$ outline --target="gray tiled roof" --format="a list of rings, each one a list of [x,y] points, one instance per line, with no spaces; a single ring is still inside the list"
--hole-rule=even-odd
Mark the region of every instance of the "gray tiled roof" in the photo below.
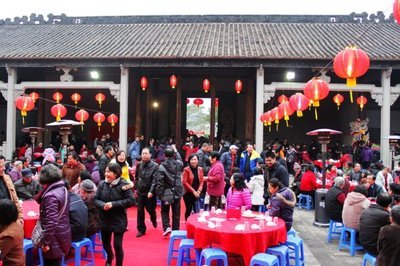
[[[354,42],[368,53],[371,59],[377,61],[400,60],[400,26],[395,23],[267,23],[263,22],[253,23],[230,23],[192,23],[120,24],[86,25],[82,24],[68,25],[0,25],[0,61],[15,60],[27,61],[38,60],[56,60],[69,59],[78,61],[91,59],[98,60],[109,59],[140,60],[145,59],[149,60],[180,59],[200,60],[219,59],[230,60],[267,59],[305,59],[328,60],[333,58],[337,52],[349,44]]]

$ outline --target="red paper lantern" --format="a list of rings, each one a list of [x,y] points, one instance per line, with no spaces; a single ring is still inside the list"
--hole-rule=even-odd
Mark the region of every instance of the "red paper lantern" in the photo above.
[[[356,101],[358,105],[359,105],[361,110],[363,110],[364,107],[367,103],[367,98],[362,95],[358,97]]]
[[[342,51],[337,54],[335,58],[333,63],[334,71],[336,75],[347,80],[347,86],[351,88],[356,85],[356,78],[361,76],[365,74],[368,70],[370,65],[370,61],[368,56],[362,49],[358,49],[354,46],[348,46]],[[353,102],[352,91],[350,89],[350,98],[352,104]]]
[[[53,95],[54,102],[55,101],[57,102],[55,103],[59,103],[63,98],[63,95],[59,92],[55,92]]]
[[[279,112],[283,114],[284,119],[286,122],[287,127],[289,126],[288,124],[289,116],[291,116],[294,112],[294,111],[290,106],[289,102],[287,101],[288,100],[284,101],[278,105]]]
[[[235,92],[236,90],[237,94],[241,94],[240,93],[242,90],[243,85],[241,80],[237,80],[235,83]]]
[[[186,99],[186,104],[189,104],[190,102],[190,101],[187,97]]]
[[[24,96],[19,96],[15,101],[16,108],[20,110],[21,112],[22,119],[22,123],[25,124],[25,117],[27,116],[27,112],[33,110],[34,108],[34,103],[33,99],[30,96],[26,95],[22,95]]]
[[[144,75],[143,77],[141,77],[140,81],[140,85],[143,91],[145,91],[147,89],[148,83],[147,79]]]
[[[105,121],[105,115],[103,113],[99,112],[97,113],[93,116],[94,121],[97,123],[98,127],[98,131],[100,131],[101,124]]]
[[[107,118],[107,121],[111,124],[112,130],[113,133],[114,131],[114,127],[115,125],[118,121],[118,116],[114,114],[110,114]]]
[[[203,99],[197,98],[193,101],[193,104],[197,106],[198,107],[204,103],[204,101],[202,100]]]
[[[79,104],[78,103],[81,99],[81,95],[78,93],[73,93],[71,96],[71,98],[75,105]]]
[[[395,0],[393,6],[393,14],[395,19],[398,24],[400,24],[400,0]]]
[[[337,105],[337,109],[339,110],[340,104],[344,101],[344,97],[340,94],[336,94],[333,98],[334,103],[338,104]]]
[[[83,132],[83,125],[86,120],[88,120],[89,116],[89,114],[86,110],[82,109],[81,109],[75,113],[75,117],[81,124],[82,122],[81,129]]]
[[[175,89],[177,85],[177,77],[174,75],[173,74],[170,78],[170,85],[172,89]]]
[[[319,107],[319,101],[327,97],[329,93],[329,89],[328,84],[327,82],[317,77],[316,77],[311,79],[311,80],[307,82],[304,88],[304,93],[306,97],[313,101],[313,103],[312,103],[315,108],[315,119],[318,120],[317,107]]]
[[[288,98],[284,95],[282,95],[278,97],[278,103],[281,104],[283,102],[288,101]]]
[[[99,103],[100,109],[101,107],[101,106],[105,99],[106,98],[104,94],[100,93],[98,93],[97,95],[96,93],[95,100]]]
[[[296,93],[289,98],[289,104],[293,111],[296,111],[297,115],[297,117],[302,117],[303,115],[303,111],[307,109],[309,102],[309,100],[304,94],[300,93]]]
[[[203,82],[203,89],[206,94],[209,90],[210,88],[210,81],[208,79],[204,79]]]
[[[262,116],[263,116],[262,119],[264,122],[263,121],[264,125],[264,126],[268,126],[269,127],[269,131],[271,131],[271,126],[273,119],[271,116],[271,111],[269,111],[265,112]]]
[[[34,104],[38,98],[39,100],[39,94],[36,92],[31,92],[29,95],[29,96],[33,101]]]
[[[66,117],[67,111],[66,107],[61,104],[57,104],[53,106],[52,106],[51,110],[51,114],[55,117],[56,117],[56,121],[60,121],[65,115]]]
[[[279,120],[283,118],[283,114],[280,111],[278,107],[276,107],[270,110],[270,115],[273,121],[275,122],[276,126],[276,130],[278,130],[279,122]]]

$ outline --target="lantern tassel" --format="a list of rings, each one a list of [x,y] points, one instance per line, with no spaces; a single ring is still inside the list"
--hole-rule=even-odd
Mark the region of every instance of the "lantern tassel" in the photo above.
[[[271,125],[269,125],[269,132],[271,132]]]
[[[84,121],[81,121],[82,125],[81,123],[81,131],[83,131],[83,123],[82,122]]]
[[[346,81],[346,85],[351,88],[351,87],[355,87],[356,85],[356,78],[348,78]]]
[[[114,127],[112,127],[112,134],[114,131]]]
[[[286,120],[286,126],[289,127],[288,120]]]
[[[276,125],[276,131],[280,130],[279,129],[279,121]]]
[[[353,96],[351,88],[349,92],[350,96],[350,102],[353,103]]]
[[[22,121],[23,125],[25,124],[25,120],[23,115],[22,117]]]
[[[315,120],[318,120],[318,117],[317,108],[313,109],[315,110]]]
[[[60,115],[57,115],[56,117],[56,121],[60,121],[61,119]]]
[[[301,111],[297,111],[297,117],[302,117],[303,116],[303,112]]]
[[[339,110],[340,106],[340,104],[337,105],[337,110]]]

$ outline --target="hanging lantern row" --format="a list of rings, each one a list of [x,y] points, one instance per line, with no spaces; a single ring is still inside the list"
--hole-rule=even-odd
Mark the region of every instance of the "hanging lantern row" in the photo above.
[[[400,0],[395,0],[393,6],[393,13],[395,21],[399,24],[400,24]]]
[[[118,116],[114,114],[110,114],[107,118],[107,121],[111,124],[112,130],[113,133],[114,131],[114,127],[115,125],[118,121]]]
[[[357,103],[360,107],[361,111],[362,111],[364,107],[367,103],[367,98],[362,95],[358,97],[356,101]]]
[[[333,102],[336,103],[337,107],[337,109],[338,111],[341,104],[344,100],[344,97],[340,94],[336,94],[333,98]]]
[[[57,93],[56,91],[53,95],[53,100],[56,101],[57,104],[61,102],[60,101],[64,98],[63,97],[62,93],[61,93],[57,91]]]
[[[61,104],[57,104],[53,106],[52,106],[51,110],[51,114],[56,118],[56,121],[60,121],[61,119],[62,118],[66,116],[67,112],[67,110],[65,106]]]
[[[203,82],[203,89],[205,93],[209,93],[208,92],[210,88],[210,81],[208,79],[204,79]]]
[[[105,120],[105,115],[103,113],[100,112],[96,113],[93,117],[94,121],[97,123],[98,127],[98,131],[100,131],[100,128],[102,124]]]
[[[288,98],[284,95],[280,95],[278,98],[278,103],[280,104],[286,101],[288,101]]]
[[[25,117],[27,116],[27,112],[33,110],[35,106],[34,103],[33,99],[29,96],[27,95],[22,95],[24,96],[20,96],[15,100],[15,104],[18,110],[19,109],[21,111],[22,121],[24,125],[25,123]]]
[[[96,94],[95,99],[99,104],[100,109],[102,105],[102,104],[104,101],[106,97],[105,96],[103,93],[98,93],[99,94]]]
[[[174,75],[173,74],[170,78],[170,85],[172,89],[175,89],[177,85],[177,77]]]
[[[82,109],[78,111],[75,114],[76,121],[77,119],[81,124],[81,129],[83,132],[83,126],[85,121],[88,120],[89,116],[89,114],[86,110]]]
[[[81,95],[78,93],[73,93],[71,96],[71,98],[75,105],[76,106],[81,99]]]
[[[144,92],[147,88],[148,84],[148,83],[147,79],[144,75],[142,78],[141,76],[140,82],[140,86]]]
[[[318,120],[318,116],[317,109],[320,106],[319,101],[327,97],[329,93],[329,89],[328,84],[327,82],[318,77],[314,77],[314,78],[307,82],[303,90],[304,90],[304,95],[308,98],[313,101],[312,104],[315,108],[315,119]]]
[[[31,92],[29,95],[29,96],[33,101],[33,103],[37,103],[36,102],[39,98],[39,94],[36,92]]]
[[[238,93],[236,94],[240,94],[242,90],[243,85],[241,80],[237,80],[235,83],[235,91]]]
[[[304,94],[300,93],[296,93],[289,98],[289,104],[293,111],[296,111],[297,117],[301,117],[303,116],[303,112],[302,111],[306,110],[308,108],[309,100]]]

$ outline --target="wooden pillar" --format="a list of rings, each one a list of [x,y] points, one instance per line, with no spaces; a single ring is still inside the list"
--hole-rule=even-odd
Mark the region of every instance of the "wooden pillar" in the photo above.
[[[176,96],[176,115],[175,134],[175,143],[178,150],[180,150],[181,146],[181,130],[182,110],[182,92],[181,87],[182,89],[181,82],[181,78],[179,77],[177,77]]]
[[[211,103],[210,122],[210,143],[214,145],[215,143],[215,110],[216,112],[215,103],[216,94],[215,83],[215,79],[214,77],[211,81],[210,87],[211,97]]]
[[[245,83],[246,95],[245,104],[246,108],[245,121],[245,140],[253,143],[254,141],[254,115],[255,111],[254,106],[254,89],[252,80],[246,80]]]

